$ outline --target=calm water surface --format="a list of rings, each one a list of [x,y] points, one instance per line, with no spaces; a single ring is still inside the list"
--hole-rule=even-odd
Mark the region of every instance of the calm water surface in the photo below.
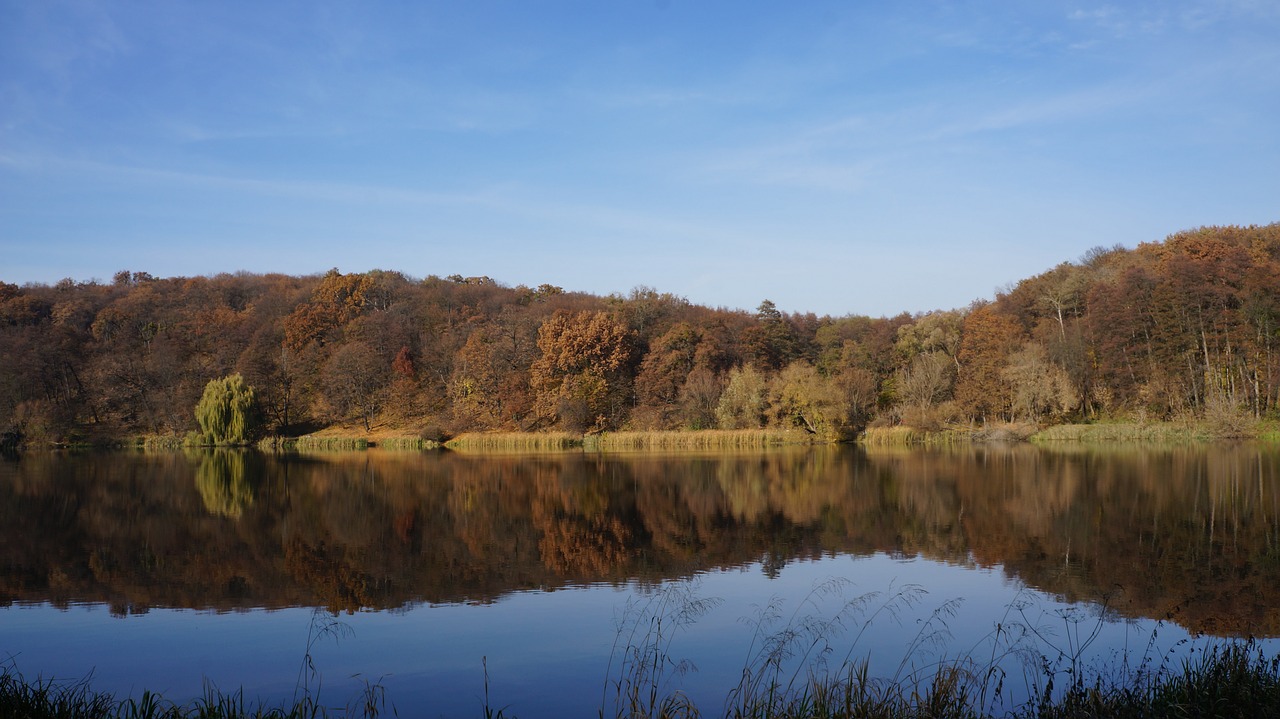
[[[0,462],[0,651],[27,677],[91,678],[93,688],[123,695],[151,688],[180,703],[200,695],[206,682],[272,703],[293,698],[301,684],[335,707],[354,700],[363,681],[381,684],[402,716],[481,716],[487,665],[489,705],[523,717],[591,716],[610,701],[624,647],[649,646],[643,630],[662,618],[662,645],[671,659],[692,661],[698,671],[664,677],[664,688],[684,691],[713,716],[756,653],[752,640],[807,621],[841,619],[824,630],[832,665],[849,656],[870,658],[873,673],[890,677],[950,655],[986,657],[1012,641],[993,627],[1018,627],[1045,657],[1078,650],[1104,661],[1160,655],[1185,638],[1280,636],[1280,456],[1275,448],[1245,445],[1137,449],[1002,447],[904,451],[827,448],[748,453],[497,456],[377,452],[284,456],[226,451],[193,453],[29,454]],[[300,671],[309,652],[316,674]]]

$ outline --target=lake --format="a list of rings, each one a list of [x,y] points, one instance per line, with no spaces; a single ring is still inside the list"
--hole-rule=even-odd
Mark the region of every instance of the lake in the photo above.
[[[493,455],[380,451],[273,455],[245,451],[32,453],[0,460],[0,657],[28,677],[82,679],[119,697],[149,689],[181,703],[202,695],[206,684],[274,704],[308,692],[330,707],[358,701],[364,686],[380,686],[401,716],[482,716],[485,705],[521,717],[595,716],[635,674],[635,656],[662,656],[664,670],[637,679],[687,695],[708,715],[717,715],[748,667],[759,666],[772,638],[800,636],[782,679],[865,658],[875,676],[902,678],[963,655],[1006,669],[1006,701],[1020,701],[1038,678],[1021,668],[1026,649],[1062,670],[1074,659],[1116,665],[1163,661],[1226,637],[1280,637],[1280,448],[1244,444],[1164,447],[984,446],[943,449],[790,448],[756,452]]]

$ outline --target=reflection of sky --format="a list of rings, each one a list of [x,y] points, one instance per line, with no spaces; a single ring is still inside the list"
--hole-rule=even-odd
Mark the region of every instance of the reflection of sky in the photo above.
[[[517,593],[487,605],[421,606],[399,612],[364,612],[336,617],[352,631],[345,638],[318,640],[312,654],[322,680],[320,695],[324,704],[343,705],[356,699],[361,678],[382,685],[402,716],[476,716],[481,714],[487,657],[491,706],[525,718],[593,715],[600,704],[606,669],[619,618],[638,588],[628,585]],[[945,624],[952,638],[941,648],[912,655],[921,666],[940,656],[969,654],[982,663],[991,655],[990,635],[995,624],[1021,620],[1007,609],[1016,596],[1035,602],[1025,613],[1059,645],[1070,645],[1058,602],[1010,582],[1000,571],[877,555],[866,557],[842,556],[787,564],[776,580],[767,578],[759,566],[700,574],[693,594],[721,601],[715,609],[673,637],[672,659],[690,659],[699,669],[679,684],[707,714],[717,714],[747,661],[756,609],[775,598],[781,601],[783,616],[829,617],[846,601],[867,592],[888,592],[915,583],[929,592],[897,620],[882,612],[852,650],[854,658],[871,657],[873,675],[891,676],[930,614],[950,600],[963,600]],[[292,698],[313,618],[310,609],[224,613],[160,610],[122,618],[111,616],[105,607],[13,606],[0,611],[0,649],[28,677],[79,679],[92,672],[92,688],[121,695],[150,688],[177,702],[199,697],[204,679],[229,692],[243,686],[247,698],[261,697],[272,704]],[[1090,649],[1103,658],[1116,657],[1126,646],[1141,655],[1151,635],[1152,622],[1108,624]],[[796,611],[815,586],[834,578],[850,580],[842,593]],[[1159,631],[1160,646],[1170,646],[1188,635],[1170,624]],[[859,621],[854,617],[837,649],[837,662],[848,651]],[[1085,635],[1097,625],[1094,615],[1086,612],[1078,627]],[[1024,679],[1012,675],[1005,690],[1019,692]]]

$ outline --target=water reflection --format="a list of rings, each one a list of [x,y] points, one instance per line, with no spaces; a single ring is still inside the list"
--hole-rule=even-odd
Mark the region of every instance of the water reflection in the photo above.
[[[106,603],[119,615],[159,607],[228,609],[320,605],[335,610],[401,607],[417,603],[489,602],[515,591],[691,576],[696,572],[755,564],[772,577],[793,561],[837,554],[919,556],[964,566],[998,567],[1032,586],[1074,601],[1116,596],[1114,608],[1131,616],[1172,619],[1191,631],[1280,636],[1280,455],[1275,448],[1208,446],[1148,449],[1012,447],[869,452],[852,448],[704,455],[544,455],[529,458],[374,452],[307,456],[276,456],[221,450],[203,453],[30,455],[0,465],[0,602]]]
[[[205,508],[212,514],[225,516],[234,519],[239,518],[245,508],[252,505],[254,500],[254,489],[246,475],[246,452],[223,449],[208,449],[201,454],[196,473],[196,485],[203,499]]]

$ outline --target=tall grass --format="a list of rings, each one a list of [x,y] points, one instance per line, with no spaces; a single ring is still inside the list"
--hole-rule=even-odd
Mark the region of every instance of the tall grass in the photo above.
[[[91,691],[87,680],[63,681],[39,678],[29,681],[20,673],[12,659],[0,664],[0,719],[325,719],[336,717],[375,719],[387,711],[387,699],[384,687],[378,682],[364,681],[363,689],[343,707],[326,707],[320,703],[321,675],[312,658],[312,652],[321,641],[349,636],[351,628],[320,610],[315,610],[309,627],[307,643],[292,703],[271,708],[261,703],[246,703],[242,690],[225,694],[206,681],[203,696],[185,705],[179,705],[145,689],[137,699],[130,697],[120,700],[107,693]]]
[[[380,703],[370,711],[363,709],[359,700],[339,712],[319,705],[313,698],[308,697],[288,706],[269,707],[259,703],[247,703],[241,691],[222,693],[209,684],[205,688],[205,695],[182,707],[150,691],[143,691],[140,697],[120,700],[109,694],[90,690],[87,680],[59,681],[51,679],[27,680],[11,663],[0,669],[0,717],[7,719],[322,719],[332,716],[361,717],[376,717],[383,707]],[[374,699],[382,698],[375,693]]]
[[[914,584],[842,599],[847,580],[820,582],[789,614],[776,599],[761,608],[751,623],[755,630],[739,684],[730,692],[720,716],[732,719],[842,719],[853,718],[984,719],[998,717],[1037,719],[1195,717],[1280,717],[1280,656],[1268,656],[1254,639],[1189,649],[1186,660],[1175,660],[1172,649],[1162,657],[1154,655],[1155,633],[1140,657],[1123,656],[1118,664],[1092,663],[1089,652],[1110,618],[1105,600],[1092,612],[1071,608],[1035,615],[1027,601],[1015,601],[991,632],[966,652],[950,658],[945,653],[958,600],[945,602],[926,617],[906,621],[907,611],[921,604],[925,591]],[[701,601],[678,586],[664,589],[619,629],[632,628],[622,666],[608,679],[600,716],[630,719],[701,716],[700,710],[677,689],[664,689],[687,670],[687,662],[672,659],[672,636],[702,610]],[[885,676],[872,676],[870,652],[860,655],[863,636],[873,624],[889,621],[905,628],[906,649],[898,666]],[[1025,684],[1020,700],[1010,691],[1020,670]]]
[[[369,440],[365,438],[335,437],[322,437],[305,436],[296,438],[272,437],[261,440],[257,445],[258,449],[264,451],[342,451],[365,450],[370,446]]]
[[[464,433],[445,442],[444,446],[449,449],[458,451],[511,452],[536,452],[559,451],[582,448],[582,436],[565,433]]]
[[[361,451],[372,447],[400,451],[421,451],[437,449],[442,445],[438,442],[421,437],[386,437],[377,439],[342,437],[322,437],[304,436],[302,437],[270,437],[260,440],[256,445],[257,449],[270,452],[277,451]]]
[[[28,681],[19,673],[11,661],[0,668],[0,717],[54,717],[72,719],[106,717],[111,715],[118,705],[112,696],[93,692],[86,681],[67,682],[39,679]]]
[[[1010,605],[1003,620],[966,652],[950,657],[945,653],[958,600],[943,603],[925,617],[915,616],[926,594],[918,585],[906,585],[846,598],[847,580],[835,579],[820,583],[789,612],[778,599],[767,603],[746,623],[753,634],[739,681],[714,715],[734,719],[846,719],[851,717],[941,719],[1047,719],[1191,717],[1272,717],[1280,715],[1280,656],[1270,655],[1253,639],[1168,650],[1162,657],[1153,653],[1155,633],[1139,657],[1124,656],[1118,663],[1092,663],[1088,653],[1108,618],[1105,602],[1093,612],[1068,609],[1037,615],[1026,601]],[[318,719],[334,716],[375,718],[387,712],[387,696],[380,683],[369,683],[344,707],[326,707],[319,702],[320,676],[310,656],[316,643],[349,632],[341,623],[317,613],[308,634],[307,649],[292,703],[274,708],[246,703],[242,692],[224,693],[207,684],[204,696],[182,707],[146,690],[137,698],[120,699],[90,690],[87,681],[25,680],[11,661],[0,664],[0,719],[243,719]],[[697,596],[693,582],[675,582],[657,587],[628,604],[621,617],[600,698],[599,719],[690,719],[704,714],[681,689],[682,678],[695,669],[687,660],[677,659],[677,638],[719,601]],[[862,649],[864,634],[883,621],[901,627],[906,649],[897,666],[881,676],[872,675],[870,650]],[[516,716],[491,706],[486,658],[484,698],[477,713],[487,719]],[[1013,699],[1010,690],[1020,667],[1026,684],[1024,698]]]
[[[383,449],[399,451],[422,451],[436,449],[443,446],[438,442],[420,437],[387,437],[378,439],[370,445]]]
[[[811,444],[816,441],[813,436],[803,432],[774,429],[753,430],[641,431],[610,432],[594,435],[579,435],[566,433],[465,433],[446,442],[444,446],[452,450],[494,452],[541,452],[575,450],[603,452],[649,450],[695,450],[758,449],[788,445]]]
[[[768,429],[744,429],[736,430],[656,431],[635,431],[613,432],[585,437],[584,446],[587,450],[605,451],[652,450],[698,450],[753,449],[802,444],[812,444],[823,441],[811,434],[794,430]]]
[[[892,427],[868,427],[860,438],[860,443],[867,446],[884,447],[925,445],[926,446],[945,446],[968,443],[974,439],[973,434],[967,431],[951,430],[925,431],[906,426],[896,426]]]
[[[1143,719],[1159,717],[1274,717],[1280,714],[1280,656],[1268,656],[1256,641],[1251,639],[1207,648],[1197,656],[1188,657],[1175,666],[1162,666],[1130,676],[1126,682],[1096,674],[1092,679],[1072,682],[1060,696],[1045,696],[1020,708],[1014,715],[1031,719],[1073,719],[1085,717],[1111,717],[1117,719]]]
[[[659,588],[643,599],[629,601],[619,620],[601,697],[600,717],[612,716],[616,719],[629,719],[633,717],[697,717],[697,709],[676,685],[679,679],[695,669],[688,661],[674,659],[671,650],[676,635],[691,625],[721,600],[697,597],[693,582],[677,582]]]
[[[168,434],[166,435],[149,435],[141,437],[137,444],[147,450],[173,450],[191,446],[187,439],[182,436]]]
[[[1182,443],[1211,440],[1215,437],[1207,426],[1185,423],[1101,423],[1091,424],[1056,425],[1043,430],[1030,437],[1033,442],[1124,443],[1133,442]]]

